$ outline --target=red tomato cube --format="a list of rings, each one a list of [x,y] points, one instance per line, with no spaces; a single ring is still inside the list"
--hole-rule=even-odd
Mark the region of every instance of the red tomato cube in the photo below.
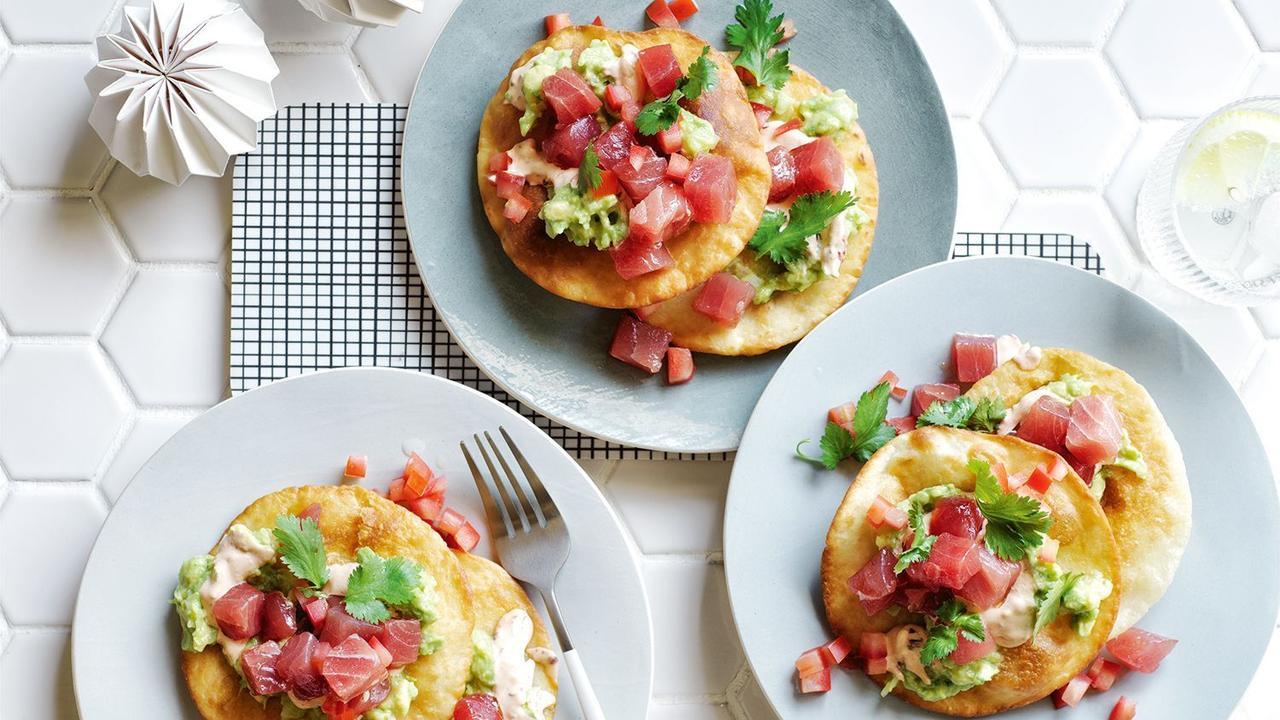
[[[488,165],[488,169],[490,173],[495,173],[504,171],[509,167],[512,160],[510,156],[506,151],[492,153],[490,157]]]
[[[400,504],[429,524],[437,521],[443,511],[443,498],[423,497],[402,501]]]
[[[1060,708],[1066,706],[1075,707],[1084,696],[1092,682],[1086,674],[1076,675],[1067,685],[1053,692],[1052,696],[1055,707]]]
[[[859,652],[859,656],[865,659],[872,659],[885,658],[887,655],[887,636],[885,633],[873,632],[865,632],[860,636]]]
[[[856,409],[856,402],[850,401],[840,405],[830,408],[828,412],[828,420],[847,429],[852,428]]]
[[[496,180],[496,193],[501,199],[508,200],[521,194],[526,182],[525,176],[519,175],[505,171],[497,173]]]
[[[532,206],[532,202],[527,198],[522,195],[520,195],[507,199],[504,205],[503,215],[510,223],[517,224],[522,222]]]
[[[1060,547],[1060,541],[1047,536],[1038,550],[1038,557],[1041,561],[1049,563],[1056,562],[1057,553]]]
[[[591,193],[593,197],[600,198],[612,195],[616,195],[619,191],[619,185],[617,176],[612,170],[601,170],[601,179],[600,183]]]
[[[613,113],[618,114],[623,106],[627,103],[635,101],[632,94],[626,87],[616,84],[611,84],[606,85],[605,92],[605,105]]]
[[[669,155],[678,152],[682,149],[682,131],[679,123],[674,123],[667,128],[658,132],[656,137],[659,147],[665,155]]]
[[[668,159],[668,164],[665,173],[667,178],[677,182],[682,182],[686,179],[692,162],[685,156],[679,153],[674,153]]]
[[[1136,715],[1136,703],[1122,695],[1117,701],[1110,714],[1108,720],[1133,720]]]
[[[597,15],[592,22],[591,24],[599,27],[603,27],[604,23],[601,16]]]
[[[678,21],[682,22],[698,12],[699,8],[696,0],[672,0],[668,4],[669,9]]]
[[[1128,668],[1147,673],[1154,672],[1162,661],[1174,648],[1179,641],[1134,627],[1107,642],[1106,649]]]
[[[909,415],[907,416],[897,417],[886,420],[887,424],[894,428],[898,435],[904,434],[913,430],[916,428],[916,418]]]
[[[827,668],[827,663],[824,662],[820,648],[813,648],[804,652],[797,660],[795,664],[797,672],[801,677],[817,673]]]
[[[1052,477],[1041,468],[1037,467],[1032,472],[1023,487],[1024,487],[1038,494],[1043,495],[1053,483]]]
[[[664,0],[654,0],[647,8],[645,12],[649,19],[657,26],[667,28],[679,28],[679,21],[671,9]]]
[[[798,677],[798,688],[800,693],[824,693],[829,691],[831,687],[831,673],[829,668],[824,668],[820,671],[810,675],[802,675]]]
[[[667,382],[671,385],[683,384],[693,378],[695,368],[691,352],[688,348],[670,347],[667,350]]]
[[[546,34],[548,37],[560,30],[571,25],[570,15],[566,13],[557,13],[545,17],[544,22],[545,22]]]

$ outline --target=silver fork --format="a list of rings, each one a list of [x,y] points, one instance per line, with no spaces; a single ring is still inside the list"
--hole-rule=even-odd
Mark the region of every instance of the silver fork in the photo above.
[[[585,720],[604,720],[604,715],[585,670],[564,626],[555,596],[555,581],[569,554],[571,545],[569,532],[557,507],[538,476],[504,428],[499,426],[499,431],[532,491],[536,502],[530,501],[499,447],[487,430],[483,435],[492,453],[492,458],[478,434],[472,436],[502,502],[496,502],[482,473],[465,442],[459,443],[483,502],[489,531],[498,560],[511,575],[536,589],[543,599],[563,653]],[[493,458],[502,469],[500,474]]]

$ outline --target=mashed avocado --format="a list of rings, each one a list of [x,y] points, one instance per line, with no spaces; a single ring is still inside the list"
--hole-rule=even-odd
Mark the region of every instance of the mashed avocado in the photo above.
[[[326,716],[322,710],[318,707],[305,709],[297,707],[292,701],[287,694],[281,696],[281,707],[280,720],[326,720]]]
[[[1149,469],[1141,452],[1133,445],[1127,430],[1123,430],[1122,441],[1115,460],[1108,465],[1121,467],[1129,470],[1139,477],[1145,479],[1149,476]]]
[[[682,135],[682,149],[685,155],[691,158],[711,151],[717,144],[719,139],[711,123],[682,108],[680,112],[680,118],[679,123]]]
[[[554,196],[542,205],[539,216],[544,222],[547,235],[553,237],[563,234],[574,244],[583,247],[594,245],[599,250],[606,250],[621,243],[627,232],[626,212],[619,204],[616,195],[606,195],[600,198],[588,197],[571,184],[556,188]]]
[[[1107,483],[1106,474],[1106,466],[1100,465],[1095,470],[1094,474],[1088,486],[1089,494],[1100,503],[1103,497]]]
[[[931,684],[927,686],[911,672],[904,672],[903,686],[926,701],[935,702],[948,698],[989,681],[998,673],[1002,658],[999,653],[994,653],[964,665],[957,665],[946,659],[941,660],[929,666],[926,670],[930,676]],[[892,686],[886,683],[885,690],[891,690]]]
[[[798,112],[804,121],[803,132],[812,136],[829,135],[849,129],[856,121],[858,117],[857,106],[844,90],[838,90],[833,93],[829,93],[809,98],[799,103]]]
[[[1070,405],[1072,401],[1078,397],[1091,394],[1095,384],[1068,373],[1061,376],[1058,380],[1048,383],[1043,387],[1066,404]]]
[[[781,90],[768,86],[757,86],[747,88],[748,99],[754,102],[765,105],[773,109],[773,119],[785,121],[797,117],[799,102],[793,95],[787,92],[785,86]]]
[[[579,54],[577,66],[583,77],[598,95],[603,95],[609,80],[606,76],[606,66],[616,63],[619,56],[608,43],[602,40],[597,39],[591,41],[588,47],[583,49]]]
[[[1113,587],[1111,581],[1103,577],[1097,570],[1079,576],[1063,596],[1062,607],[1073,614],[1073,625],[1081,636],[1086,636],[1091,633],[1099,611],[1100,603],[1111,594]]]
[[[562,50],[548,47],[524,66],[516,70],[513,74],[520,84],[520,88],[510,87],[506,98],[511,102],[514,93],[519,93],[524,103],[524,113],[518,122],[522,135],[527,134],[540,115],[543,108],[542,85],[545,79],[560,69],[570,67],[572,62],[572,49]]]
[[[211,575],[215,559],[210,555],[201,555],[186,560],[180,568],[179,582],[173,593],[171,602],[177,610],[182,626],[182,637],[181,646],[184,651],[200,652],[210,645],[216,643],[217,629],[201,601],[200,589]]]
[[[395,672],[390,675],[390,695],[379,705],[363,714],[363,720],[400,720],[409,714],[411,704],[420,692],[415,683],[402,672]]]
[[[932,510],[936,502],[943,498],[963,494],[954,484],[944,484],[929,487],[919,490],[897,504],[897,508],[909,513],[913,506],[919,506],[922,513]],[[876,541],[877,547],[897,547],[900,543],[903,535],[907,532],[906,528],[899,530],[891,530],[877,534]]]
[[[737,258],[728,266],[727,271],[736,277],[752,284],[756,289],[752,304],[763,304],[769,301],[775,292],[784,291],[802,291],[821,278],[820,262],[805,257],[789,265],[783,266],[763,257],[745,253]]]
[[[488,692],[492,691],[495,685],[495,648],[492,636],[480,629],[474,629],[472,634],[473,656],[467,688],[467,694]]]
[[[421,623],[421,639],[419,651],[421,655],[431,655],[442,647],[443,641],[429,631],[429,627],[437,618],[436,606],[437,600],[434,577],[424,571],[419,574],[420,580],[419,586],[413,591],[413,598],[410,605],[398,607],[405,615],[417,618]]]

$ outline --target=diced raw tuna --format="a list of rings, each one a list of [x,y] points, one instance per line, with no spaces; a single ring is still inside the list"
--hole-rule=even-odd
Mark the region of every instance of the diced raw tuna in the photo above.
[[[1131,669],[1147,673],[1154,672],[1162,661],[1174,648],[1179,641],[1133,627],[1107,642],[1106,649],[1118,660]]]
[[[935,402],[947,402],[961,395],[961,388],[957,385],[936,383],[917,385],[912,392],[912,415],[919,416]]]
[[[664,44],[650,47],[640,50],[638,60],[639,67],[648,87],[656,97],[662,97],[671,93],[676,87],[678,81],[684,76],[670,44]]]
[[[493,695],[485,694],[472,694],[460,698],[455,705],[452,716],[452,720],[502,720],[502,715],[496,699]]]
[[[621,361],[655,374],[661,370],[663,359],[673,337],[672,333],[640,321],[628,314],[624,314],[616,330],[610,351],[611,356]]]
[[[297,632],[297,619],[294,604],[280,592],[270,592],[265,599],[263,609],[262,634],[266,639],[279,641],[287,639]]]
[[[321,697],[328,692],[327,682],[320,673],[313,660],[318,641],[315,636],[308,632],[303,632],[289,639],[283,646],[276,664],[277,673],[291,693],[299,700],[308,701]]]
[[[687,348],[675,347],[669,347],[667,351],[667,381],[669,385],[683,384],[692,379],[695,369],[691,351]]]
[[[319,639],[336,646],[352,635],[357,635],[363,638],[367,638],[377,634],[379,630],[378,626],[355,618],[346,612],[342,599],[337,597],[331,597],[329,601],[329,609]]]
[[[229,638],[236,640],[246,640],[255,636],[260,632],[262,624],[263,606],[265,602],[265,594],[248,583],[242,583],[233,587],[214,602],[213,613],[219,629]]]
[[[957,596],[970,602],[980,610],[991,608],[1003,602],[1022,571],[1022,566],[1018,563],[1004,560],[988,550],[983,543],[978,546],[979,565],[978,569],[965,585],[956,592]]]
[[[768,202],[778,202],[791,196],[795,188],[796,176],[796,167],[794,159],[790,151],[785,147],[779,146],[774,148],[767,153],[767,158],[770,164],[772,179],[768,198]]]
[[[1115,458],[1122,441],[1122,426],[1111,395],[1087,395],[1075,399],[1070,408],[1068,427],[1065,438],[1065,446],[1077,460],[1087,465],[1109,462]]]
[[[610,251],[616,270],[620,277],[627,280],[674,265],[674,259],[663,245],[629,237],[615,249]]]
[[[959,666],[986,657],[996,650],[994,638],[987,629],[984,621],[983,625],[984,639],[976,642],[968,639],[962,633],[958,633],[956,649],[948,656],[950,661]]]
[[[617,164],[629,158],[630,151],[634,143],[634,136],[632,131],[624,122],[618,122],[596,138],[594,143],[601,167],[605,169],[613,170]]]
[[[676,182],[683,183],[687,177],[692,163],[688,158],[679,153],[674,153],[668,157],[668,165],[665,173],[665,177]]]
[[[1016,432],[1017,436],[1022,439],[1061,454],[1065,447],[1065,439],[1068,428],[1069,408],[1066,404],[1051,396],[1046,395],[1038,398],[1018,424]]]
[[[858,598],[868,616],[874,615],[893,603],[898,581],[893,569],[896,562],[896,557],[890,548],[882,548],[848,580],[849,588]]]
[[[908,587],[900,590],[906,609],[911,612],[923,613],[936,611],[945,599],[944,592],[931,588],[917,587]]]
[[[952,358],[958,381],[968,383],[976,382],[994,371],[997,365],[996,337],[988,335],[971,335],[958,333],[953,337]]]
[[[416,660],[419,654],[421,639],[421,624],[415,619],[393,619],[384,622],[377,636],[385,648],[390,652],[392,657],[391,666],[396,667],[407,664]]]
[[[548,104],[554,111],[559,125],[566,125],[586,116],[591,115],[601,108],[602,103],[591,88],[579,74],[570,68],[562,68],[544,80],[542,88],[543,95]]]
[[[793,192],[799,195],[823,191],[839,191],[843,186],[845,169],[844,160],[831,138],[825,136],[790,150],[795,167],[795,180]]]
[[[575,168],[580,165],[590,142],[600,134],[600,126],[594,115],[587,115],[567,124],[559,126],[542,142],[542,150],[548,161],[562,168]]]
[[[611,168],[615,173],[619,181],[632,199],[638,202],[644,199],[663,182],[668,160],[661,157],[650,147],[641,145],[632,145],[625,160],[617,163]]]
[[[376,707],[387,699],[390,693],[390,680],[384,677],[371,687],[363,691],[360,695],[345,702],[331,695],[320,708],[328,720],[356,720],[361,717],[363,713]]]
[[[930,533],[936,535],[946,533],[963,538],[977,538],[985,521],[974,499],[964,496],[952,496],[940,499],[935,504],[929,527]]]
[[[240,659],[240,666],[251,692],[256,695],[265,696],[286,691],[286,685],[277,672],[277,662],[281,652],[280,646],[275,641],[266,641],[244,651]]]
[[[914,563],[907,568],[906,574],[911,581],[920,586],[933,588],[946,587],[955,590],[962,588],[977,571],[980,564],[977,550],[979,544],[977,540],[944,533],[938,536],[929,555],[925,560]]]
[[[333,647],[325,658],[322,667],[322,674],[328,683],[334,696],[345,702],[350,700],[374,685],[386,671],[380,662],[377,654],[365,639],[357,635],[352,635]]]
[[[1071,467],[1081,478],[1087,485],[1091,485],[1093,477],[1097,469],[1097,465],[1082,462],[1069,452],[1064,450],[1063,456]]]
[[[738,324],[755,293],[755,287],[750,283],[740,279],[727,272],[719,272],[703,285],[693,303],[693,308],[720,324],[732,328]]]
[[[654,245],[664,243],[685,230],[691,222],[692,214],[689,202],[680,187],[670,182],[662,182],[632,208],[629,219],[628,241],[639,240],[645,244]],[[626,164],[617,166],[622,169]]]
[[[705,223],[723,223],[730,220],[736,200],[737,180],[732,161],[726,157],[717,155],[703,154],[693,160],[683,185],[685,195],[689,203],[694,221]]]

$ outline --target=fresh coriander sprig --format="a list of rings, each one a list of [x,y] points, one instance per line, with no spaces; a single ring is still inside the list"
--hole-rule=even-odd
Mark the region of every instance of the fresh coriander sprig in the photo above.
[[[993,397],[984,397],[979,400],[974,412],[965,425],[970,429],[988,433],[994,433],[1007,414],[1003,401],[999,398]]]
[[[803,257],[807,249],[808,238],[821,232],[834,217],[854,204],[855,199],[849,191],[836,192],[825,191],[799,196],[793,203],[788,212],[778,211],[766,211],[748,245],[754,251],[781,265],[787,265]]]
[[[1082,576],[1081,573],[1067,572],[1058,577],[1043,594],[1037,592],[1036,618],[1033,628],[1033,637],[1054,621],[1061,611],[1064,597]]]
[[[290,571],[298,578],[307,581],[314,590],[324,586],[329,577],[324,540],[315,520],[308,518],[301,518],[291,515],[281,515],[277,517],[273,534],[280,547],[281,558]]]
[[[745,0],[734,10],[737,24],[726,26],[726,37],[729,44],[740,50],[732,63],[750,72],[757,85],[781,89],[790,77],[789,54],[787,50],[771,51],[782,40],[784,33],[782,27],[783,15],[771,16],[773,6],[771,0]]]
[[[602,180],[598,154],[593,145],[588,145],[579,167],[578,178],[579,190],[584,194],[598,188]]]
[[[985,638],[985,631],[980,615],[966,612],[965,606],[954,597],[938,607],[936,620],[928,619],[928,637],[920,653],[921,664],[927,665],[948,657],[958,647],[958,637],[962,636],[973,642],[982,642]]]
[[[696,100],[705,92],[713,90],[717,85],[719,80],[716,66],[709,56],[710,46],[704,46],[699,56],[690,64],[684,77],[679,81],[678,88],[684,98],[692,101]]]
[[[635,121],[637,130],[642,134],[651,136],[670,127],[679,116],[680,107],[677,102],[683,97],[681,90],[677,89],[668,95],[646,104],[637,116]]]
[[[654,135],[670,127],[678,119],[680,110],[679,101],[683,99],[697,100],[703,93],[714,89],[718,83],[718,73],[715,65],[708,55],[710,47],[705,45],[700,55],[688,67],[686,73],[679,81],[676,88],[669,94],[646,104],[637,116],[635,121],[637,130],[643,135]]]
[[[912,564],[923,561],[928,558],[937,537],[928,533],[925,523],[925,517],[923,509],[919,503],[912,503],[908,513],[909,525],[913,533],[912,545],[900,554],[894,567],[894,574],[900,574]]]
[[[422,568],[414,562],[401,557],[382,558],[367,547],[357,549],[358,565],[350,575],[345,602],[347,612],[357,619],[376,624],[391,617],[388,605],[403,605],[412,602],[414,591],[420,584]]]
[[[883,382],[861,395],[855,408],[852,433],[834,422],[829,422],[819,443],[822,453],[820,459],[803,454],[802,448],[810,441],[801,441],[796,448],[796,455],[802,459],[825,467],[830,470],[834,469],[842,459],[852,457],[865,462],[881,447],[896,436],[896,431],[883,420],[887,412],[890,383]]]
[[[1013,493],[1006,493],[991,472],[989,462],[974,458],[969,461],[968,467],[975,476],[975,496],[979,510],[986,519],[985,543],[992,552],[1005,560],[1017,562],[1028,556],[1042,544],[1044,536],[1052,525],[1052,519],[1047,511],[1034,499]]]
[[[999,398],[983,398],[976,402],[969,397],[960,396],[948,401],[934,401],[917,419],[917,427],[938,426],[965,428],[987,432],[994,432],[1006,413],[1003,403]]]

